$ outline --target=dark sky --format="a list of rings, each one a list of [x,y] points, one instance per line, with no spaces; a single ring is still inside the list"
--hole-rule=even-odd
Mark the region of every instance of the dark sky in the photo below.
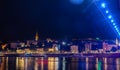
[[[34,39],[35,32],[38,31],[39,33],[40,38],[43,39],[47,37],[56,38],[54,39],[69,38],[86,38],[90,37],[95,38],[97,37],[109,39],[107,38],[115,38],[116,36],[114,32],[111,27],[110,27],[101,13],[96,6],[92,1],[93,0],[83,0],[85,1],[81,4],[77,5],[73,4],[68,0],[3,0],[0,5],[1,5],[0,8],[0,39],[3,40],[19,40]],[[120,16],[119,11],[120,13],[119,2],[118,0],[110,0],[107,2],[111,11],[114,15],[115,18],[118,18],[115,20],[119,23]]]

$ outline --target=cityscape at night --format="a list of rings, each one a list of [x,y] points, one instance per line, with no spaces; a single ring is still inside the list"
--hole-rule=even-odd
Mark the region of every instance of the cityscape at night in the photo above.
[[[120,70],[120,20],[119,22],[120,16],[120,0],[11,0],[13,1],[6,0],[2,0],[0,6],[1,4],[0,11],[0,45],[0,70]]]

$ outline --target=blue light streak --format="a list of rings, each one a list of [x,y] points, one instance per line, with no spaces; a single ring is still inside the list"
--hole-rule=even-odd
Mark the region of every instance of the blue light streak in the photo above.
[[[120,33],[119,29],[116,24],[115,20],[114,20],[112,15],[111,14],[111,13],[108,8],[105,2],[101,2],[101,6],[103,11],[106,11],[102,13],[106,15],[107,15],[108,22],[112,25],[114,29],[117,33],[117,34],[119,37],[120,39]],[[98,2],[99,2],[99,1],[98,0]]]

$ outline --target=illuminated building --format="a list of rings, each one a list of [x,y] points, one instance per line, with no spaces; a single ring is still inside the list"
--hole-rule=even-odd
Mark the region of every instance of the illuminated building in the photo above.
[[[50,52],[54,52],[54,48],[49,48],[48,51]]]
[[[60,45],[54,44],[53,44],[52,48],[53,47],[55,51],[59,51],[59,49]]]
[[[112,49],[112,48],[116,48],[117,50],[118,46],[118,40],[116,38],[116,44],[114,43],[115,44],[111,43],[103,42],[103,50],[104,52],[109,51],[113,50]]]
[[[71,48],[71,52],[74,53],[79,53],[78,48],[78,46],[76,45],[72,45]]]
[[[108,49],[108,44],[104,42],[103,43],[103,50],[105,53]]]
[[[33,40],[27,40],[27,44],[25,44],[29,47],[32,45],[30,44],[36,45],[39,43]]]
[[[46,39],[47,43],[52,42],[52,39],[50,38],[48,38]]]
[[[39,54],[40,53],[44,52],[44,48],[40,48],[36,50]]]
[[[16,49],[18,47],[19,43],[15,42],[11,42],[13,43],[10,43],[11,48]]]
[[[7,44],[2,44],[4,45],[1,45],[3,50],[6,48]]]
[[[24,44],[26,43],[22,42],[20,43],[19,43],[21,47],[24,47],[26,45]]]
[[[91,45],[93,44],[89,43],[85,43],[85,50],[86,52],[90,52],[91,50]]]

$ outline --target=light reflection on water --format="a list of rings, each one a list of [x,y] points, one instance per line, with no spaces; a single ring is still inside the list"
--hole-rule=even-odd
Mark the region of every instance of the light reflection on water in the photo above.
[[[62,58],[54,57],[50,57],[46,58],[42,57],[0,57],[0,70],[120,70],[120,58],[87,58],[89,57],[83,58],[73,58],[75,57],[69,58],[71,57],[67,58],[63,57]]]

